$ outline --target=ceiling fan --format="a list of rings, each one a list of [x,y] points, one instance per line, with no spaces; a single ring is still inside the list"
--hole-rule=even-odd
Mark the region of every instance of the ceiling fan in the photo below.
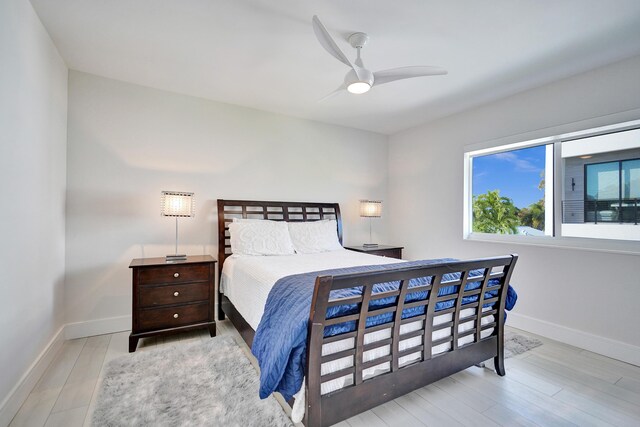
[[[345,76],[343,84],[333,92],[321,99],[321,101],[345,90],[353,94],[361,94],[369,91],[372,87],[398,80],[417,77],[448,74],[444,68],[430,66],[408,66],[373,72],[364,67],[361,57],[361,49],[366,46],[369,40],[369,36],[365,33],[359,32],[354,33],[349,36],[348,40],[352,47],[357,49],[357,59],[352,63],[342,52],[319,19],[315,14],[312,19],[313,28],[316,36],[319,42],[326,51],[343,63],[351,68]]]

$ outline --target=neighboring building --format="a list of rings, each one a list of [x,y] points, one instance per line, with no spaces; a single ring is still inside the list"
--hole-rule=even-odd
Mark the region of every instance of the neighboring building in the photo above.
[[[622,151],[570,158],[565,160],[565,178],[564,223],[601,222],[609,222],[636,223],[635,204],[640,198],[640,149]]]
[[[626,131],[575,140],[563,143],[564,170],[563,193],[563,235],[578,237],[591,237],[633,240],[638,238],[638,224],[640,217],[640,129]],[[619,225],[632,225],[637,227],[620,229]],[[619,226],[612,232],[610,226]],[[598,228],[594,225],[605,226]]]

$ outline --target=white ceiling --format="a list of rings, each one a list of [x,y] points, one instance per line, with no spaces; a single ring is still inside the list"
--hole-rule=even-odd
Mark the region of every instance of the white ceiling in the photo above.
[[[399,0],[305,0],[30,0],[70,68],[128,82],[292,116],[390,134],[465,109],[583,71],[640,54],[640,0]],[[355,31],[368,32],[372,40],[362,53],[365,64],[372,71],[410,65],[434,65],[446,68],[450,74],[399,81],[378,87],[363,95],[341,94],[323,102],[316,101],[340,85],[348,68],[324,51],[315,38],[311,24],[312,16],[317,13],[344,53],[352,59],[356,55],[345,39]]]

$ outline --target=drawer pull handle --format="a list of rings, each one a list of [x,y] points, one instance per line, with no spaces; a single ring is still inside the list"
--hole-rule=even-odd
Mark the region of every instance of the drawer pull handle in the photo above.
[[[172,316],[176,319],[179,318],[179,314],[177,313],[176,313]]]
[[[179,296],[179,292],[177,291],[173,293],[174,297],[178,297]]]
[[[173,274],[174,278],[177,278],[181,275],[177,272]]]

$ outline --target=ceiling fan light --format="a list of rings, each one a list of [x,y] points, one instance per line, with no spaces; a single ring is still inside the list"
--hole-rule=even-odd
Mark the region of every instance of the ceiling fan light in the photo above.
[[[353,94],[362,94],[367,92],[371,89],[371,85],[366,82],[357,81],[359,82],[350,83],[347,87],[348,92],[352,93]]]

